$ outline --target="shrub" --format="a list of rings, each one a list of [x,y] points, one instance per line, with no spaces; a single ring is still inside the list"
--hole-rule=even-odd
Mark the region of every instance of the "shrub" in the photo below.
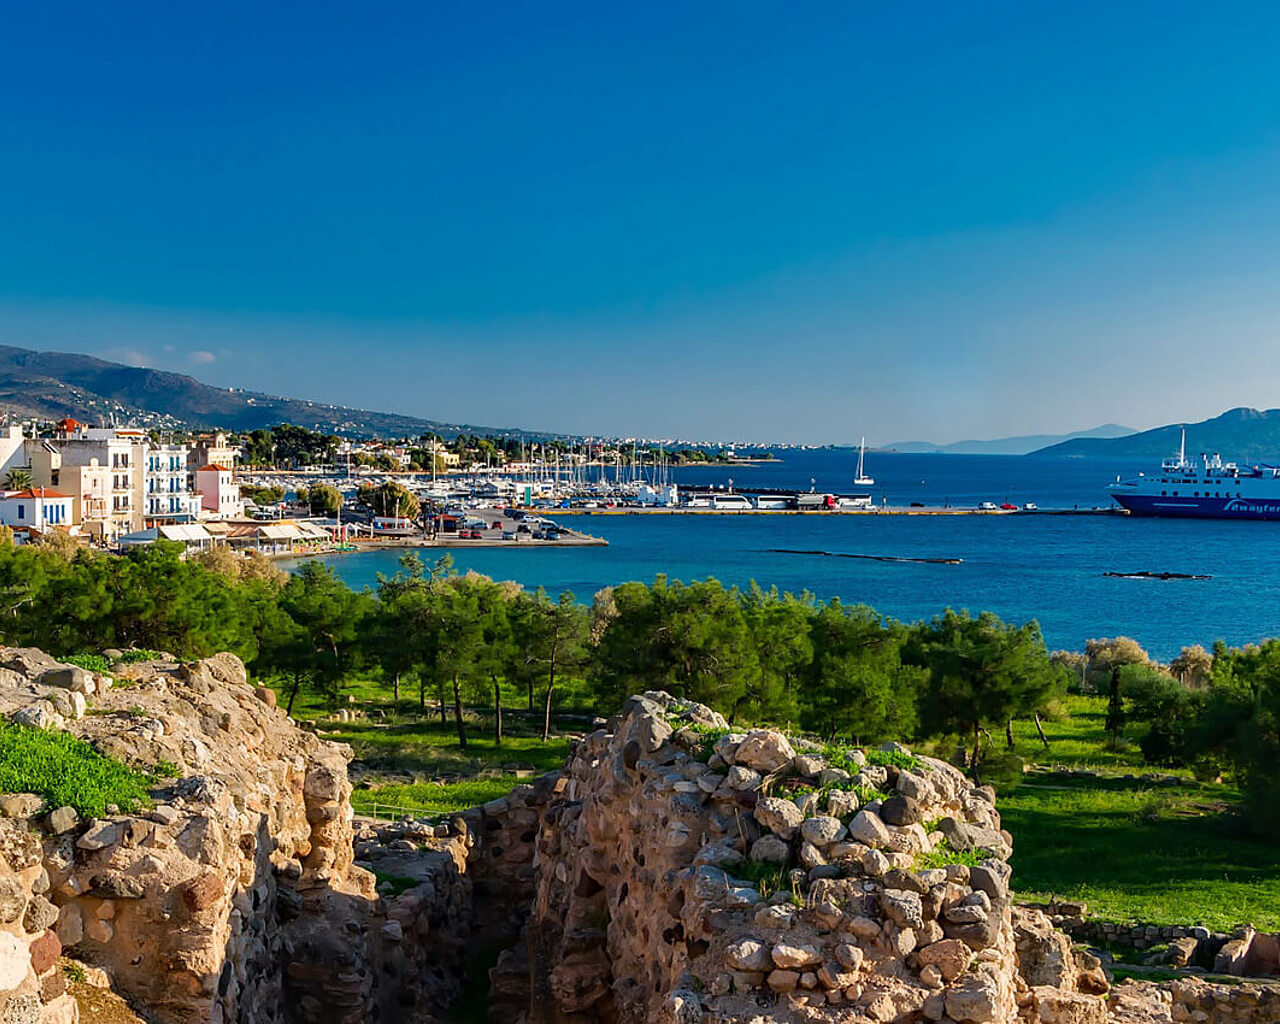
[[[945,840],[931,851],[917,853],[915,860],[915,869],[923,869],[942,868],[952,865],[976,866],[989,857],[986,852],[979,850],[969,850],[961,851],[953,849]]]
[[[914,772],[922,771],[923,763],[913,755],[894,750],[883,750],[875,749],[866,752],[867,764],[881,766],[892,766]]]
[[[94,672],[105,674],[109,673],[110,665],[106,658],[100,654],[83,653],[67,656],[61,659],[66,664],[73,665]]]
[[[115,805],[125,812],[135,811],[147,804],[152,777],[102,755],[85,742],[65,733],[12,724],[0,724],[0,793],[30,792],[42,796],[51,807],[69,805],[84,817],[99,817],[107,813],[107,805]]]
[[[121,656],[117,661],[122,664],[131,664],[162,659],[162,652],[148,649],[130,649],[122,652]]]

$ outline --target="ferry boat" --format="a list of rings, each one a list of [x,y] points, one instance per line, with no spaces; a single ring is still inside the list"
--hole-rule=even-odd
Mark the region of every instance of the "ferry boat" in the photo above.
[[[1186,458],[1184,429],[1179,455],[1163,460],[1159,473],[1151,476],[1142,474],[1127,480],[1119,479],[1108,488],[1113,499],[1132,514],[1144,516],[1280,520],[1280,467],[1265,465],[1242,467],[1233,462],[1223,462],[1219,454],[1202,454],[1199,463]]]

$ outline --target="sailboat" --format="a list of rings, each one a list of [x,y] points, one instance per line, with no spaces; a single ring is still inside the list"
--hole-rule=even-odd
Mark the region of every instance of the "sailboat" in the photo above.
[[[860,445],[859,455],[856,475],[854,479],[854,484],[858,486],[872,486],[875,482],[874,478],[866,475],[864,470],[865,450],[865,436],[863,436]]]

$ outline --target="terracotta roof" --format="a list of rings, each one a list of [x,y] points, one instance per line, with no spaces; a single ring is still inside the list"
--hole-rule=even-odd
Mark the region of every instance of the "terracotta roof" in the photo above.
[[[38,488],[6,493],[5,498],[29,499],[42,498],[70,499],[71,495],[66,494],[45,488]]]
[[[220,472],[225,471],[229,472],[228,467],[224,467],[213,464],[208,464],[201,467],[196,472],[214,471],[218,471]]]

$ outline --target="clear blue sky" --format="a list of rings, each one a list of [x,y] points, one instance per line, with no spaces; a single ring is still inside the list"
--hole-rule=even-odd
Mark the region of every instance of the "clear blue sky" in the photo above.
[[[0,168],[0,342],[91,353],[195,373],[204,380],[445,419],[587,432],[829,441],[957,438],[1199,418],[1236,404],[1275,405],[1280,389],[1280,5],[1190,3],[542,3],[9,4],[0,15],[3,156]]]

